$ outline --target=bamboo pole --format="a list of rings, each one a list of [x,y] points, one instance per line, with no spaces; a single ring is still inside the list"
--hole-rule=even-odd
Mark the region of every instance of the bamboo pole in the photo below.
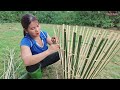
[[[80,30],[80,34],[78,36],[78,30],[73,25],[73,30],[70,30],[70,28],[67,24],[67,28],[66,31],[64,31],[65,27],[65,25],[63,25],[62,30],[62,43],[61,47],[63,48],[63,56],[62,60],[63,70],[65,76],[63,77],[68,78],[74,79],[79,77],[80,78],[84,78],[88,79],[89,78],[93,78],[95,74],[99,73],[99,71],[103,69],[101,68],[106,65],[108,59],[109,59],[110,55],[114,55],[110,53],[115,50],[112,47],[116,44],[112,41],[114,41],[115,35],[112,33],[109,34],[106,30],[102,31],[103,30],[96,30],[92,31],[91,29],[87,29],[86,31],[86,27],[84,27]],[[108,36],[106,39],[106,35],[108,34]],[[104,63],[102,59],[104,59],[105,62]],[[76,42],[77,41],[79,42]]]
[[[89,75],[88,76],[92,73],[92,71],[94,70],[94,68],[97,62],[98,62],[96,58],[98,57],[99,53],[100,53],[104,39],[103,39],[106,34],[106,31],[105,30],[104,31],[102,31],[103,33],[101,33],[100,37],[99,36],[97,38],[99,38],[98,45],[97,49],[93,58],[92,58],[93,59],[93,64],[92,64],[92,67],[90,68],[90,70],[89,70]],[[97,61],[97,62],[96,62]]]
[[[94,65],[95,70],[94,68],[93,75],[94,73],[97,69],[101,63],[101,61],[98,57],[103,53],[101,53],[108,40],[109,39],[104,39],[106,40],[102,39],[104,40],[102,47],[101,45],[101,49],[97,57],[96,58],[96,63],[97,63],[95,67]]]
[[[65,58],[64,53],[64,31],[65,25],[63,23],[62,28],[62,39],[60,40],[62,40],[61,44],[62,42],[61,47],[62,45],[61,49],[63,49],[63,54],[62,52],[63,57],[62,62],[63,71],[63,75],[65,75],[65,70],[64,72],[65,66],[65,61],[63,60],[65,60],[64,56]]]
[[[76,47],[76,60],[74,65],[75,71],[74,75],[76,79],[77,78],[78,78],[77,72],[78,70],[79,65],[78,67],[79,64],[77,63],[81,60],[79,58],[80,54],[80,50],[82,45],[81,46],[82,40],[82,28],[81,26],[78,36],[78,43]]]
[[[64,42],[65,40],[65,47],[64,45],[65,49],[65,53],[66,55],[65,54],[66,58],[66,68],[65,66],[66,70],[65,69],[66,73],[66,78],[68,78],[68,57],[67,59],[68,55],[68,26],[67,24],[66,29],[64,29],[64,34],[65,38]]]
[[[103,59],[103,61],[100,67],[99,67],[99,69],[98,69],[99,71],[96,71],[96,74],[94,75],[95,76],[98,72],[102,70],[102,68],[104,68],[106,65],[110,61],[109,56],[111,57],[112,56],[116,55],[114,53],[116,53],[114,50],[115,50],[115,48],[118,46],[120,41],[119,40],[120,40],[120,35],[117,37],[117,39],[116,39],[116,36],[113,37],[113,40],[112,39],[108,47],[109,47],[108,50],[109,50],[108,54],[106,55],[106,57]],[[112,52],[112,54],[110,54]],[[117,34],[116,34],[117,35]],[[116,40],[116,41],[115,41]]]
[[[87,42],[87,46],[84,54],[86,58],[83,59],[85,61],[84,66],[82,68],[84,68],[82,69],[81,74],[82,75],[82,74],[85,70],[84,70],[88,60],[90,54],[92,49],[92,45],[90,46],[90,43],[92,43],[93,40],[92,39],[93,36],[96,32],[95,31],[91,31],[92,32],[92,34],[89,32],[88,39],[87,40],[88,42]],[[89,30],[90,31],[90,30]]]
[[[70,59],[71,59],[70,46],[70,35],[71,35],[70,31],[70,27],[69,25],[68,34],[68,44],[67,42],[68,46],[68,48],[67,46],[68,50],[67,54],[68,52],[68,58],[67,56],[68,62],[68,77],[70,80],[71,72],[71,64]]]
[[[109,62],[114,56],[120,49],[119,47],[116,51],[116,52],[115,54],[115,50],[113,53],[112,58],[107,61],[101,68],[101,70],[100,68],[98,72],[94,74],[95,75],[90,78],[93,78],[99,74]]]
[[[72,51],[72,70],[73,68],[74,62],[75,50],[76,40],[75,42],[76,38],[76,33],[74,31],[73,36],[73,40],[72,44],[73,42]]]
[[[65,70],[64,68],[65,72],[65,78],[67,78],[67,50],[66,37],[66,29],[64,29],[64,55],[65,67],[64,66]]]
[[[77,38],[78,42],[76,42],[76,46],[75,50],[74,59],[73,71],[72,75],[75,79],[76,77],[76,72],[78,67],[78,63],[80,50],[81,43],[82,37],[82,35],[80,35],[82,30],[80,30],[82,29],[78,30],[78,26],[76,26],[76,31],[75,29],[76,36],[76,40]],[[78,33],[78,31],[79,31],[79,32]]]
[[[101,36],[101,32],[96,38],[98,39],[95,41],[99,41],[97,42],[96,43],[96,49],[94,55],[93,55],[91,64],[88,71],[87,72],[86,78],[88,76],[96,61],[95,58],[98,53],[98,52],[100,49],[98,48],[100,48],[102,43],[101,42],[103,35],[103,33]]]
[[[103,63],[102,58],[104,58],[106,54],[105,54],[109,48],[109,47],[111,43],[108,42],[112,40],[112,42],[114,38],[110,38],[112,37],[114,33],[110,33],[109,38],[108,36],[108,40],[103,49],[101,52],[101,55],[99,55],[98,60],[100,59],[101,62],[100,63],[98,67],[97,68],[96,73],[99,69],[99,68],[102,64]]]
[[[85,27],[86,31],[85,29],[83,34],[84,38],[83,43],[81,49],[82,47],[80,54],[81,52],[81,58],[80,56],[81,62],[79,63],[81,63],[79,68],[80,70],[81,71],[84,64],[83,58],[84,60],[85,57],[84,52],[86,47],[85,43],[86,44],[87,39],[89,31],[87,27],[87,30]],[[81,67],[81,68],[80,69],[80,67]]]
[[[71,69],[70,74],[70,79],[72,76],[72,70],[73,72],[72,63],[72,59],[73,53],[72,52],[73,42],[73,38],[74,30],[74,26],[72,31],[71,29],[72,38],[71,36],[70,39],[71,39],[70,46],[70,54],[71,58],[70,59],[70,63],[71,64],[70,67],[71,65],[70,69],[71,67],[70,71]]]
[[[92,42],[88,53],[90,54],[93,49],[94,41],[95,43],[96,38],[93,36]],[[81,78],[83,78],[83,75],[87,72],[83,72],[82,74],[83,68],[82,66],[81,71]],[[88,61],[87,59],[86,66],[85,68],[84,66],[85,70],[88,66],[88,63],[92,62],[91,61],[91,59]],[[96,31],[93,35],[95,34],[96,35],[95,33],[97,33]],[[84,59],[86,59],[85,57]],[[84,60],[84,62],[85,62],[85,61]]]
[[[81,67],[82,57],[82,53],[84,41],[84,38],[85,34],[84,36],[85,32],[85,27],[82,27],[81,30],[80,36],[81,35],[83,39],[81,41],[81,46],[79,56],[78,65],[76,73],[76,77],[78,77],[80,73],[79,72]]]
[[[108,59],[106,63],[105,63],[103,67],[101,67],[101,68],[97,73],[98,75],[100,71],[101,72],[104,68],[114,56],[116,54],[117,54],[118,51],[120,51],[120,48],[118,46],[116,50],[116,52],[115,50],[111,56],[109,57],[112,57]],[[120,45],[120,42],[119,43]],[[96,75],[95,74],[95,76],[96,76]]]
[[[84,31],[85,31],[85,27],[81,27],[80,30],[79,36],[79,40],[80,46],[78,44],[78,51],[79,51],[77,55],[77,60],[78,58],[77,62],[76,73],[75,78],[80,78],[80,73],[78,73],[79,71],[80,65],[81,67],[81,61],[83,60],[80,59],[81,55],[81,53],[83,41],[82,42]]]
[[[73,64],[72,68],[73,67],[72,77],[74,80],[75,76],[75,69],[76,67],[75,66],[77,53],[77,49],[78,45],[77,47],[78,43],[76,40],[77,38],[77,28],[79,27],[75,26],[75,33],[74,31],[75,37],[74,36],[75,40],[75,44],[74,49],[74,54],[73,61],[74,59]],[[74,41],[73,40],[73,42],[74,42]]]
[[[88,73],[89,70],[93,62],[93,58],[96,50],[97,45],[96,45],[98,38],[97,38],[100,33],[101,33],[100,30],[94,35],[96,36],[93,36],[93,40],[91,44],[91,47],[92,53],[91,53],[89,58],[88,59],[88,63],[87,61],[86,68],[87,68],[83,75],[82,74],[82,78],[85,78]]]

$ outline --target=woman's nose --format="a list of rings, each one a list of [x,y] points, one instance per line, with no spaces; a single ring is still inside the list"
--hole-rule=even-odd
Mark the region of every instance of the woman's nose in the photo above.
[[[39,31],[36,27],[35,30],[35,32],[38,32]]]

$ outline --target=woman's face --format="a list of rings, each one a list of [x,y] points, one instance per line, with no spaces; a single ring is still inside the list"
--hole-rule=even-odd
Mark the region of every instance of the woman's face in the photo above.
[[[33,38],[39,36],[40,32],[40,25],[38,21],[36,20],[34,21],[32,21],[28,27],[27,31],[26,29],[27,33],[29,33]]]

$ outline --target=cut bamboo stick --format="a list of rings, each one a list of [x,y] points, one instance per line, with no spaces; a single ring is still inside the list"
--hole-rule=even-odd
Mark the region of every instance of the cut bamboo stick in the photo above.
[[[66,29],[64,29],[64,55],[65,67],[64,65],[65,71],[65,78],[67,78],[67,49],[66,36]]]
[[[92,62],[92,59],[91,58],[94,54],[94,50],[93,46],[96,40],[96,36],[93,36],[93,38],[90,48],[90,53],[92,49],[92,51],[93,51],[90,56],[90,60],[88,57],[88,62],[86,63],[86,67],[84,68],[87,68],[87,71],[89,67],[90,66],[90,62]],[[82,75],[81,73],[82,77],[81,75],[81,78],[85,77],[83,76],[85,73],[86,75],[86,72],[82,73],[84,74]],[[88,63],[89,65],[88,67]],[[96,35],[96,34],[95,33],[95,35]]]
[[[91,52],[92,48],[93,45],[90,46],[90,42],[91,44],[93,40],[92,39],[93,35],[97,32],[94,31],[92,34],[89,32],[88,38],[87,42],[88,40],[87,45],[87,46],[84,54],[86,58],[84,58],[84,62],[85,60],[84,65],[82,68],[83,68],[81,72],[81,76],[84,71],[85,73],[85,70],[84,70],[86,66],[89,56]],[[89,39],[89,37],[90,37],[90,38]]]
[[[97,37],[99,38],[98,45],[97,49],[93,58],[91,59],[93,59],[93,63],[92,66],[89,71],[89,75],[91,75],[92,71],[93,71],[96,64],[98,62],[96,58],[97,58],[100,53],[104,39],[103,39],[106,34],[104,30],[103,33],[99,36],[101,37]],[[96,61],[97,61],[97,62],[96,63]]]
[[[93,77],[98,74],[109,61],[107,60],[110,60],[111,56],[113,56],[114,53],[115,55],[115,50],[113,49],[117,48],[116,46],[119,41],[115,39],[117,36],[118,35],[111,32],[109,34],[109,31],[103,29],[97,30],[90,28],[82,27],[80,29],[76,29],[78,28],[77,26],[73,26],[72,29],[74,30],[71,30],[70,26],[66,25],[62,25],[62,29],[60,41],[61,45],[61,51],[62,49],[61,55],[63,70],[63,74],[65,79],[69,78],[74,79],[78,78],[83,79],[95,78]],[[56,34],[58,34],[57,32]]]
[[[70,27],[69,25],[68,34],[68,44],[67,42],[68,46],[67,49],[68,47],[68,53],[67,51],[68,57],[67,56],[68,62],[68,78],[70,79],[71,74],[70,76],[71,72],[71,65],[70,58],[71,60],[70,49],[70,35],[71,35],[70,31]]]
[[[92,66],[93,62],[94,56],[97,50],[97,46],[98,47],[100,42],[98,37],[97,39],[96,37],[96,42],[94,43],[95,47],[93,47],[93,51],[89,59],[89,66],[87,68],[84,78],[86,78],[89,73],[90,67]],[[101,32],[100,30],[97,35],[97,38],[98,36]],[[98,41],[99,41],[99,42],[98,43]]]
[[[86,47],[85,48],[86,44],[85,46],[88,35],[89,31],[87,27],[86,32],[85,29],[83,34],[85,35],[83,35],[84,37],[83,43],[81,49],[82,47],[80,54],[81,52],[80,60],[81,58],[81,60],[80,64],[81,62],[80,67],[79,66],[80,72],[82,68],[80,68],[81,67],[83,67],[84,63],[83,59],[85,58],[84,52]],[[78,72],[77,71],[77,73],[78,73]]]
[[[113,42],[114,38],[110,38],[112,37],[114,33],[111,33],[108,38],[108,40],[103,49],[100,56],[98,57],[98,61],[100,59],[99,67],[98,65],[97,68],[96,73],[99,69],[99,68],[103,63],[103,59],[106,55],[107,51],[109,48],[111,44],[111,43],[108,42],[112,40]],[[100,57],[100,58],[99,59],[99,57]]]
[[[109,61],[111,56],[112,58],[114,56],[116,52],[114,51],[117,46],[119,45],[120,41],[119,42],[120,38],[120,35],[119,37],[118,35],[117,40],[116,37],[113,38],[113,41],[109,42],[111,43],[109,49],[108,48],[109,51],[105,58],[104,59],[99,69],[97,69],[99,70],[95,72],[97,73],[103,69],[101,68],[104,68]],[[116,41],[114,43],[115,38],[116,40]],[[113,52],[112,53],[112,54],[109,53]],[[96,75],[95,73],[94,77]],[[120,48],[119,46],[118,49]],[[108,57],[109,57],[109,58],[108,59]]]

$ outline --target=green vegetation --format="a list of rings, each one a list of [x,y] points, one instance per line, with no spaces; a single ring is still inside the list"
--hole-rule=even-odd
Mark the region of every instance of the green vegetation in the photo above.
[[[106,11],[0,11],[0,23],[6,23],[17,22],[19,23],[22,16],[23,15],[27,13],[33,14],[34,15],[38,18],[41,23],[50,24],[61,24],[76,25],[91,26],[105,28],[117,27],[119,30],[120,24],[119,26],[120,22],[120,11],[118,11],[118,15],[114,16],[110,16],[106,14],[108,12]]]

